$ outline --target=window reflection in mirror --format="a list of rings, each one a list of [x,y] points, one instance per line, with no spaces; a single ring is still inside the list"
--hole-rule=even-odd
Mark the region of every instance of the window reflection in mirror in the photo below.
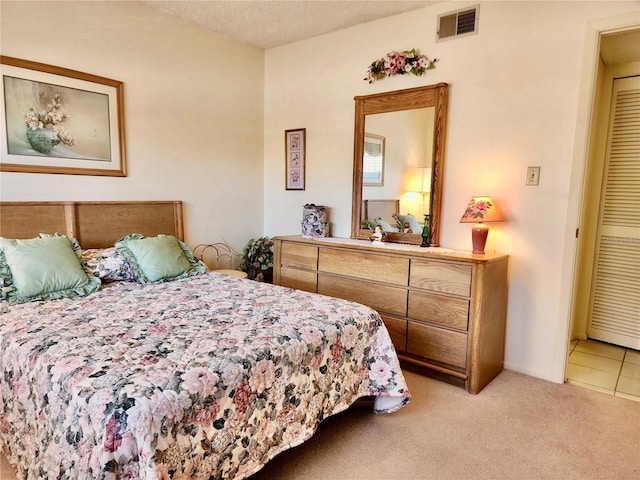
[[[366,208],[362,209],[362,228],[373,228],[376,223],[380,223],[384,230],[420,234],[425,213],[429,213],[429,195],[434,129],[435,107],[406,110],[367,115],[365,119],[365,142],[363,160],[363,177],[362,200],[369,201]],[[373,153],[378,153],[381,146],[384,154],[381,162],[372,161]],[[406,222],[405,215],[411,215],[417,222]],[[392,213],[400,213],[401,217],[394,217]],[[381,218],[383,222],[375,222],[377,218]],[[383,168],[380,173],[375,167]],[[425,173],[430,177],[424,178]],[[399,220],[405,225],[400,225]]]
[[[370,186],[381,187],[384,185],[385,155],[385,136],[369,133],[365,133],[364,139],[363,156],[363,186]]]

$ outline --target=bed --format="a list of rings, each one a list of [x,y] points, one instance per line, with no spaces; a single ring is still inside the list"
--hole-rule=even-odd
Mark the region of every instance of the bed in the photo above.
[[[311,438],[321,420],[346,409],[361,397],[375,397],[374,412],[391,413],[411,399],[390,339],[378,314],[368,307],[343,300],[208,272],[146,286],[132,281],[103,282],[99,290],[88,295],[10,305],[0,301],[0,448],[18,471],[18,478],[69,478],[126,479],[247,478],[276,455]],[[84,250],[111,247],[121,236],[136,232],[149,237],[162,234],[183,238],[182,202],[90,202],[0,203],[0,236],[7,238],[32,238],[41,233],[63,233],[78,240]]]

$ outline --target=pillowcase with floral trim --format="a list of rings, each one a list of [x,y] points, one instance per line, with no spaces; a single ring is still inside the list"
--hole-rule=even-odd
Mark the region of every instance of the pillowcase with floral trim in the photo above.
[[[206,269],[195,259],[191,250],[182,242],[173,236],[161,234],[155,237],[145,237],[140,234],[131,234],[119,240],[115,245],[116,249],[122,254],[129,263],[134,274],[137,282],[145,284],[152,284],[175,280],[189,276],[205,273]]]
[[[124,281],[135,281],[135,276],[128,261],[124,257],[115,247],[100,249],[87,249],[82,251],[82,260],[84,264],[94,276],[100,278],[103,282]]]
[[[84,269],[81,262],[81,247],[75,239],[60,235],[29,239],[10,239],[0,238],[0,276],[2,280],[2,296],[10,304],[15,304],[38,300],[68,298],[87,295],[99,289],[101,281]]]

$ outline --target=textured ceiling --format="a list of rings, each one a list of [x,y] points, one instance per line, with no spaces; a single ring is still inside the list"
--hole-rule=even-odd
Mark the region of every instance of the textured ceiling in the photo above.
[[[201,25],[214,31],[265,49],[335,31],[340,29],[435,4],[443,0],[228,0],[142,0],[147,4],[157,8],[164,12]],[[640,53],[640,29],[633,32],[603,36],[601,54],[606,64],[613,64],[638,61]]]
[[[165,12],[202,25],[212,30],[265,49],[335,31],[340,29],[427,6],[439,2],[435,1],[375,0],[247,0],[177,1],[145,0],[145,2]]]

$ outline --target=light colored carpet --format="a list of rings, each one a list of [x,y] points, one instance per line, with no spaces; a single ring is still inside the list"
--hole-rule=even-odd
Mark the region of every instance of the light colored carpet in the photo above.
[[[478,395],[469,395],[462,389],[409,372],[404,372],[414,399],[408,406],[390,415],[373,415],[369,407],[355,406],[343,413],[325,420],[309,441],[276,457],[250,480],[385,479],[423,479],[454,480],[511,479],[518,480],[621,479],[640,478],[640,456],[637,449],[640,436],[640,403],[565,384],[556,384],[505,370]],[[15,480],[5,460],[1,457],[1,480]]]

